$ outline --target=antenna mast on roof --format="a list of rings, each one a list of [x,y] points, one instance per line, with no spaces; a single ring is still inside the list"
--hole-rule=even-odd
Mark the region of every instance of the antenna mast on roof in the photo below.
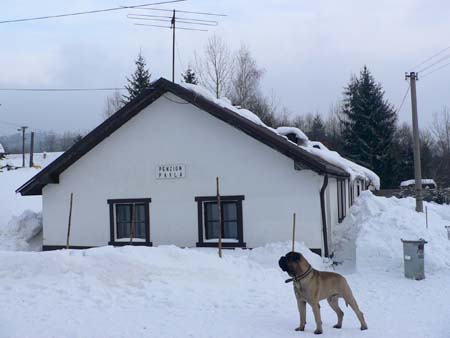
[[[164,28],[168,28],[172,30],[172,82],[175,82],[175,50],[176,46],[175,41],[175,33],[177,29],[202,32],[206,32],[209,30],[200,28],[202,26],[218,26],[218,21],[205,19],[204,16],[208,16],[223,17],[228,15],[223,14],[204,12],[200,12],[177,10],[173,9],[173,10],[157,8],[147,8],[144,7],[135,9],[158,11],[165,12],[169,12],[173,15],[158,15],[136,14],[128,14],[127,18],[134,20],[144,20],[160,22],[168,24],[170,23],[170,26],[154,24],[135,23],[134,25]],[[189,13],[200,17],[201,18],[193,17],[177,17],[177,12],[182,13]],[[194,25],[190,27],[186,26],[180,27],[176,25],[177,22],[186,25]]]

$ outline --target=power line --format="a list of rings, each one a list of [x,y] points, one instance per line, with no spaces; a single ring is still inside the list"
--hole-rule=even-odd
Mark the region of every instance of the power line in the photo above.
[[[19,124],[2,120],[0,120],[0,124],[7,125],[16,128],[20,128],[24,125],[23,124]],[[41,132],[46,132],[46,130],[38,128],[32,126],[28,127],[32,130],[38,131]]]
[[[178,60],[182,69],[185,69],[183,62],[182,62],[179,50],[178,44],[176,41],[175,46],[176,44],[176,49]]]
[[[450,58],[450,54],[447,55],[439,59],[435,62],[430,65],[429,65],[424,68],[423,68],[416,72],[418,73],[423,72],[423,71],[428,69],[435,65],[440,63],[440,62],[444,61],[449,58]]]
[[[429,61],[430,61],[436,57],[440,55],[446,51],[450,49],[450,46],[447,47],[435,54],[428,58],[424,61],[417,65],[413,67],[412,66],[412,70],[414,70],[423,65]]]
[[[431,74],[449,65],[450,65],[450,61],[449,63],[447,63],[429,72],[428,72],[420,77],[423,79],[425,77],[426,77]]]
[[[164,4],[174,3],[188,1],[186,0],[172,0],[168,1],[164,1],[152,3],[142,4],[144,5],[123,6],[104,9],[95,10],[79,12],[69,13],[54,15],[50,15],[37,17],[27,18],[16,19],[10,20],[0,21],[0,24],[11,23],[40,20],[50,19],[57,18],[82,15],[91,14],[101,13],[115,11],[129,9],[136,9],[140,8],[141,9],[147,6],[159,5]]]
[[[125,90],[125,88],[121,87],[113,87],[111,88],[0,88],[0,91],[14,91],[35,92],[73,92],[94,91],[108,91]]]
[[[200,15],[215,16],[219,16],[223,17],[227,16],[226,14],[222,14],[205,12],[186,11],[181,10],[177,10],[177,12],[184,13],[196,14]],[[172,10],[167,9],[149,8],[138,8],[136,9],[146,10],[161,11],[168,12],[172,12]]]
[[[9,125],[15,127],[21,127],[21,125],[19,124],[14,123],[6,121],[0,120],[0,124]]]
[[[404,103],[409,92],[410,86],[409,84],[408,86],[402,100],[400,105],[396,112],[397,115],[400,111]]]

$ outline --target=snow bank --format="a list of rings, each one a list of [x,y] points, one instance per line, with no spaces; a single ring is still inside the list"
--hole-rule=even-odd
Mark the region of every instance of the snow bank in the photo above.
[[[40,251],[42,248],[42,216],[40,212],[34,212],[28,209],[19,216],[13,216],[6,226],[0,227],[0,250],[19,251]]]
[[[197,85],[182,83],[182,86],[198,95],[200,95],[222,107],[230,110],[260,126],[267,128],[276,134],[286,138],[286,134],[294,133],[302,142],[300,147],[314,155],[346,171],[350,175],[352,180],[358,178],[369,181],[376,189],[380,189],[380,179],[374,172],[351,161],[344,158],[335,151],[330,151],[329,149],[319,142],[310,141],[306,135],[298,128],[292,127],[281,127],[274,129],[264,124],[258,116],[251,111],[233,106],[228,98],[221,98],[219,99],[207,89],[201,86]]]
[[[14,170],[0,172],[0,250],[34,250],[38,249],[42,246],[42,242],[39,243],[39,236],[31,236],[36,231],[39,233],[37,225],[40,221],[40,212],[42,209],[41,196],[24,196],[14,193],[16,189],[40,171],[40,170],[63,153],[47,153],[44,159],[44,154],[38,153],[34,157],[35,163],[41,168],[21,168]],[[9,162],[14,166],[22,166],[22,154],[10,154],[4,160],[0,160],[0,164]],[[14,229],[18,231],[14,236],[13,231]]]
[[[278,268],[278,258],[290,250],[290,243],[276,243],[252,250],[224,250],[220,260],[215,249],[183,249],[173,246],[149,247],[108,247],[86,250],[66,250],[38,253],[0,251],[0,298],[6,311],[0,311],[0,337],[16,338],[79,337],[103,338],[136,337],[202,338],[221,337],[300,337],[294,329],[298,324],[298,313],[292,285],[283,283],[288,276]],[[345,275],[369,325],[369,330],[361,334],[358,321],[350,309],[340,304],[345,313],[343,329],[339,330],[332,329],[337,317],[326,302],[322,302],[321,313],[325,335],[336,337],[395,338],[419,337],[440,338],[448,336],[448,293],[450,289],[450,276],[443,271],[437,278],[428,278],[419,282],[407,280],[394,274],[380,274],[377,269]],[[310,252],[300,243],[296,243],[297,250],[302,252],[314,266],[324,267],[319,257]],[[313,337],[314,323],[311,307],[307,306],[308,325],[303,335]]]
[[[224,250],[222,259],[218,258],[216,250],[182,249],[174,246],[103,248],[84,250],[66,250],[38,253],[0,252],[0,297],[2,304],[9,311],[0,311],[0,337],[194,337],[198,338],[217,337],[255,336],[260,337],[283,336],[283,332],[290,332],[295,322],[295,301],[292,291],[292,285],[283,283],[288,276],[278,268],[279,251],[284,254],[290,250],[290,243],[279,243],[272,247],[252,252],[248,250]],[[292,311],[292,320],[284,321],[287,303]],[[302,244],[296,244],[302,251],[306,250]]]
[[[400,239],[411,240],[422,238],[429,242],[425,245],[425,269],[427,273],[434,273],[444,270],[448,271],[450,267],[450,242],[447,238],[447,232],[444,226],[450,225],[450,207],[446,205],[440,205],[432,203],[423,203],[428,209],[428,230],[426,226],[425,214],[415,212],[415,200],[411,198],[398,199],[394,197],[390,198],[378,197],[365,190],[355,202],[343,223],[337,226],[334,235],[336,243],[336,260],[346,262],[356,263],[357,268],[363,270],[371,269],[387,271],[395,271],[398,275],[403,273],[403,245]]]

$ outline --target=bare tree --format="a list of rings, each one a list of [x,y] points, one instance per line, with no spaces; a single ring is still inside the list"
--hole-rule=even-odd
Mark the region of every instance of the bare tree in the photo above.
[[[215,93],[216,97],[219,98],[228,94],[228,92],[233,71],[233,62],[230,50],[227,44],[219,37],[214,35],[209,38],[207,43],[204,47],[204,52],[202,57],[195,54],[195,71],[198,75],[200,84]]]
[[[443,155],[450,154],[450,109],[444,106],[440,113],[434,113],[433,116],[432,131],[434,136],[436,140],[436,143],[438,147],[438,151]]]
[[[436,178],[439,184],[446,186],[450,186],[450,110],[448,107],[444,107],[439,113],[433,113],[432,133],[434,137],[435,142],[434,143],[435,147],[436,159],[435,163],[436,173]]]
[[[103,112],[103,118],[106,120],[108,118],[121,108],[123,107],[124,103],[123,104],[122,96],[119,91],[115,90],[110,96],[107,96]]]
[[[230,98],[234,105],[238,105],[244,108],[246,108],[260,95],[259,88],[260,79],[264,73],[263,69],[258,67],[255,60],[252,56],[250,50],[246,44],[242,44],[235,56],[234,71],[231,82],[232,85],[230,89]]]

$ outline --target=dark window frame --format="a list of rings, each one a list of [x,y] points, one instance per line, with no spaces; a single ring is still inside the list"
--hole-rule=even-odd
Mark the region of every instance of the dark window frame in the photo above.
[[[132,241],[131,245],[141,246],[152,246],[152,242],[150,240],[150,217],[149,206],[151,202],[151,198],[132,198],[130,199],[108,199],[107,202],[109,206],[110,228],[110,242],[107,244],[117,246],[130,245],[130,242],[128,241],[120,241],[116,238],[117,228],[115,206],[119,204],[144,204],[145,222],[145,239],[143,242],[139,237],[139,241]]]
[[[338,222],[341,223],[346,216],[346,194],[345,183],[345,179],[337,179],[337,194],[338,214]]]
[[[219,243],[215,242],[204,242],[204,233],[206,232],[205,221],[205,209],[204,204],[210,202],[217,202],[217,196],[199,196],[194,198],[197,203],[198,227],[198,241],[196,244],[197,247],[217,247]],[[243,214],[242,201],[246,199],[244,195],[229,195],[227,196],[221,196],[221,202],[236,202],[237,210],[237,231],[238,237],[237,242],[222,242],[222,247],[226,248],[241,247],[246,247],[246,243],[243,241]]]

